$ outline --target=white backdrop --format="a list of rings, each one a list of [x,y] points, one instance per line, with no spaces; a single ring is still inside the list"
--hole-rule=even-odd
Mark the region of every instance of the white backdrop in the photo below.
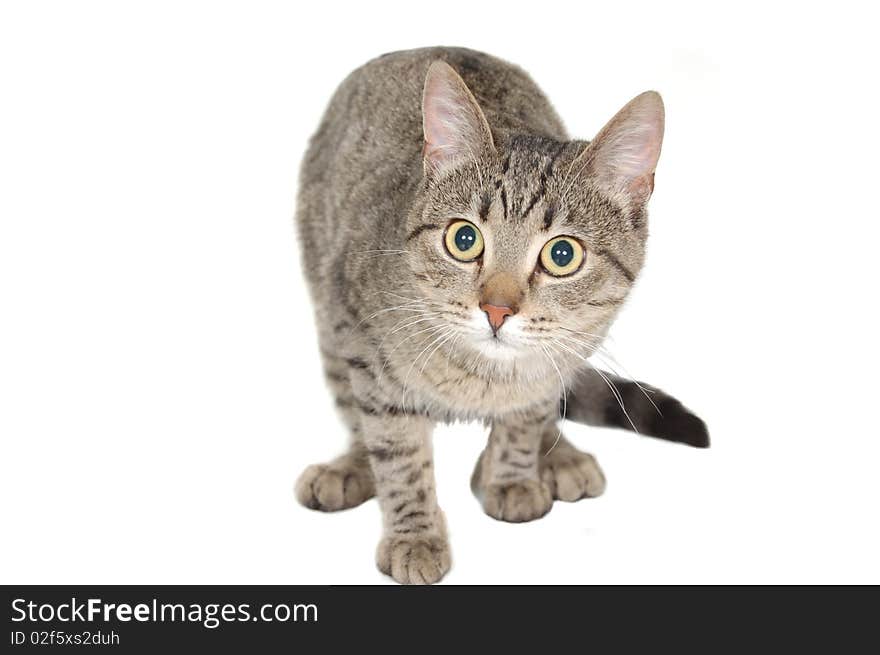
[[[837,2],[828,10],[761,3],[718,9],[707,3],[444,2],[433,3],[5,2],[0,6],[0,501],[0,580],[4,583],[388,583],[372,563],[381,521],[376,503],[325,516],[297,506],[291,485],[304,466],[337,455],[346,441],[320,374],[311,309],[301,275],[292,221],[298,161],[334,88],[352,68],[383,52],[425,45],[468,45],[518,62],[544,87],[573,135],[589,139],[628,99],[647,88],[660,90],[667,105],[667,131],[651,207],[649,262],[607,345],[631,374],[673,392],[708,420],[714,448],[700,451],[611,430],[567,427],[576,444],[597,454],[610,481],[605,497],[555,507],[545,519],[524,525],[501,524],[484,515],[467,484],[485,436],[480,426],[442,427],[435,435],[439,496],[449,521],[454,562],[448,583],[880,582],[878,508],[876,292],[878,116],[876,22],[859,3]]]

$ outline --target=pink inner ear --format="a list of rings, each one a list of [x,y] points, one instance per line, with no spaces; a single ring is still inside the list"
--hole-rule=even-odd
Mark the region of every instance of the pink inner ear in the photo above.
[[[631,167],[628,173],[631,180],[628,186],[632,193],[647,197],[653,192],[654,180],[654,172],[659,156],[659,141],[655,130],[651,130],[651,135],[642,148],[638,150],[630,163]]]
[[[633,124],[635,118],[620,126],[620,134],[614,139],[615,143],[609,147],[606,163],[616,174],[628,179],[635,179],[652,173],[659,157],[660,137],[656,126],[649,124]]]
[[[662,143],[664,124],[664,112],[661,97],[654,92],[645,92],[631,101],[606,125],[594,141],[593,172],[613,186],[625,188],[629,193],[646,199],[653,191],[653,176],[659,157]]]
[[[443,157],[443,150],[454,149],[457,142],[462,140],[461,128],[454,123],[455,111],[451,107],[448,99],[431,95],[426,95],[424,111],[425,155],[431,157]]]
[[[472,157],[487,145],[491,146],[491,138],[480,110],[464,83],[455,71],[445,63],[435,62],[429,69],[426,79],[423,98],[423,120],[425,144],[423,150],[425,161],[437,167],[459,158]]]
[[[457,155],[461,150],[466,149],[468,140],[472,138],[472,131],[465,114],[469,108],[460,104],[455,97],[449,97],[455,94],[455,90],[446,85],[433,85],[426,92],[424,107],[425,155],[437,163],[451,159]]]
[[[646,199],[652,195],[654,188],[654,172],[649,175],[646,175],[635,178],[628,186],[628,191],[634,196]]]

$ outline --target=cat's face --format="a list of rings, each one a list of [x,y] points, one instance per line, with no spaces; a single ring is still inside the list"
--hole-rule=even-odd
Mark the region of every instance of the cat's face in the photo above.
[[[515,140],[500,159],[483,163],[477,176],[473,163],[438,179],[429,186],[420,220],[435,227],[422,230],[409,245],[411,265],[421,291],[460,333],[459,343],[493,359],[513,359],[542,352],[545,347],[556,355],[587,356],[590,345],[598,345],[625,298],[642,263],[646,233],[643,211],[626,212],[598,189],[582,182],[573,182],[577,154],[585,145],[529,141],[518,145]]]
[[[589,146],[583,142],[561,143],[540,137],[492,136],[477,105],[455,73],[435,64],[429,74],[425,92],[426,188],[418,211],[409,219],[408,259],[422,296],[429,301],[458,347],[469,348],[490,361],[515,361],[530,356],[575,359],[587,358],[600,342],[629,291],[642,264],[647,233],[645,206],[651,191],[662,131],[662,105],[657,94],[644,94],[625,107]]]

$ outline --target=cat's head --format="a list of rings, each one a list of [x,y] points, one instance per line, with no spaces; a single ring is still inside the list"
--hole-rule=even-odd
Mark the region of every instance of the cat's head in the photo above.
[[[621,109],[590,144],[494,131],[465,83],[449,65],[438,61],[431,65],[425,83],[423,101],[425,187],[416,212],[409,218],[407,246],[422,297],[429,299],[459,336],[457,347],[469,347],[491,360],[512,361],[541,352],[567,357],[587,356],[604,336],[642,265],[647,234],[646,205],[653,189],[654,170],[660,153],[664,124],[663,102],[656,92],[644,92]]]

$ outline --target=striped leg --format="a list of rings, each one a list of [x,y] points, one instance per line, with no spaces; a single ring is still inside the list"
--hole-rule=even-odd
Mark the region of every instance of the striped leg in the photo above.
[[[362,420],[363,436],[373,471],[384,524],[384,535],[378,547],[376,556],[378,568],[402,584],[428,584],[436,582],[449,570],[451,563],[444,518],[436,499],[430,438],[433,424],[423,417],[383,413],[373,415],[365,414]]]
[[[311,465],[302,472],[295,486],[295,493],[299,502],[308,508],[323,511],[338,511],[356,506],[376,495],[372,472],[360,435],[361,429],[361,412],[352,393],[350,377],[350,366],[344,358],[322,353],[326,376],[340,414],[351,433],[351,445],[348,452],[327,463]]]
[[[472,489],[481,500],[486,513],[496,519],[514,522],[527,521],[539,518],[549,511],[553,499],[570,502],[601,495],[605,488],[605,477],[593,456],[578,450],[559,433],[553,416],[545,421],[525,421],[512,424],[494,423],[487,446],[477,463],[472,479]]]
[[[519,417],[493,422],[487,446],[479,459],[471,481],[473,491],[481,501],[485,512],[495,519],[512,522],[522,522],[537,519],[546,514],[552,507],[552,491],[541,478],[539,468],[540,447],[543,435],[548,425],[552,426],[556,414],[538,412],[526,418]]]

